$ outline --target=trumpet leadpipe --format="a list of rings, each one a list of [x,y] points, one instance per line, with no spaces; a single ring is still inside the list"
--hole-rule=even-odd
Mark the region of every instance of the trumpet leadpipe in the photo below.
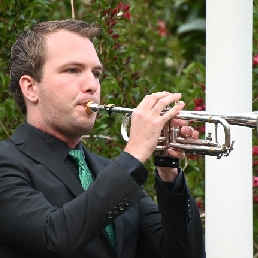
[[[132,113],[134,109],[121,107],[117,107],[113,104],[106,104],[102,105],[92,102],[94,101],[90,101],[86,103],[85,107],[85,111],[88,113],[96,112],[101,111],[107,111],[109,115],[112,113]]]
[[[204,111],[180,111],[175,117],[175,118],[192,121],[197,122],[219,123],[220,118],[226,120],[228,124],[248,127],[251,128],[258,128],[258,111],[251,112],[247,113],[220,113]],[[109,113],[133,113],[134,108],[117,107],[113,104],[108,104],[100,105],[92,101],[88,101],[85,106],[85,109],[87,113],[102,111],[106,111]],[[166,112],[171,108],[167,108],[162,113]]]

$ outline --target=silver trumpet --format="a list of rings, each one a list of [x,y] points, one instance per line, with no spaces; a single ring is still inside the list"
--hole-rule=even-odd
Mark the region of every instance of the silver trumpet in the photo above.
[[[220,159],[223,156],[228,156],[233,149],[234,140],[231,143],[230,134],[230,125],[234,125],[243,126],[251,128],[258,128],[258,111],[247,113],[233,113],[229,114],[209,113],[205,111],[180,111],[174,118],[196,122],[203,122],[214,123],[215,127],[215,138],[213,141],[211,132],[206,136],[205,140],[201,139],[194,139],[190,137],[183,137],[180,135],[180,131],[178,127],[172,126],[167,122],[162,131],[155,151],[155,155],[164,156],[168,156],[167,151],[168,148],[173,148],[184,151],[187,154],[194,154],[215,156]],[[88,113],[101,111],[105,111],[110,115],[113,113],[125,113],[121,128],[121,133],[125,141],[129,141],[128,132],[128,126],[130,122],[131,113],[135,110],[130,108],[117,107],[113,104],[100,105],[90,101],[85,106],[85,111]],[[218,124],[222,124],[224,131],[224,144],[218,144],[217,134]],[[161,115],[172,108],[168,107],[161,112]]]

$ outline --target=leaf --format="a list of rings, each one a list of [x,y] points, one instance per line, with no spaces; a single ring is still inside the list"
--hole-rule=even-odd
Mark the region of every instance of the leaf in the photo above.
[[[177,33],[180,35],[188,32],[197,31],[206,31],[206,20],[201,18],[196,18],[198,19],[195,19],[178,27]]]

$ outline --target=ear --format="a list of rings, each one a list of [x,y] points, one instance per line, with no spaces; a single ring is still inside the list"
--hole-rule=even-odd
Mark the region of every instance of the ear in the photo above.
[[[38,101],[37,90],[38,84],[31,76],[25,75],[21,77],[19,82],[21,89],[21,90],[24,96],[25,100],[36,103]]]

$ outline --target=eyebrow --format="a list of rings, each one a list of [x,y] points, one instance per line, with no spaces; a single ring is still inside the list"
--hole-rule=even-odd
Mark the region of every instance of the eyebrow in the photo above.
[[[60,66],[59,68],[62,69],[70,65],[78,66],[82,67],[86,67],[84,66],[86,65],[80,62],[75,61],[71,61],[71,62],[66,63]],[[96,69],[103,71],[104,69],[104,67],[100,64],[95,65],[93,68]]]

